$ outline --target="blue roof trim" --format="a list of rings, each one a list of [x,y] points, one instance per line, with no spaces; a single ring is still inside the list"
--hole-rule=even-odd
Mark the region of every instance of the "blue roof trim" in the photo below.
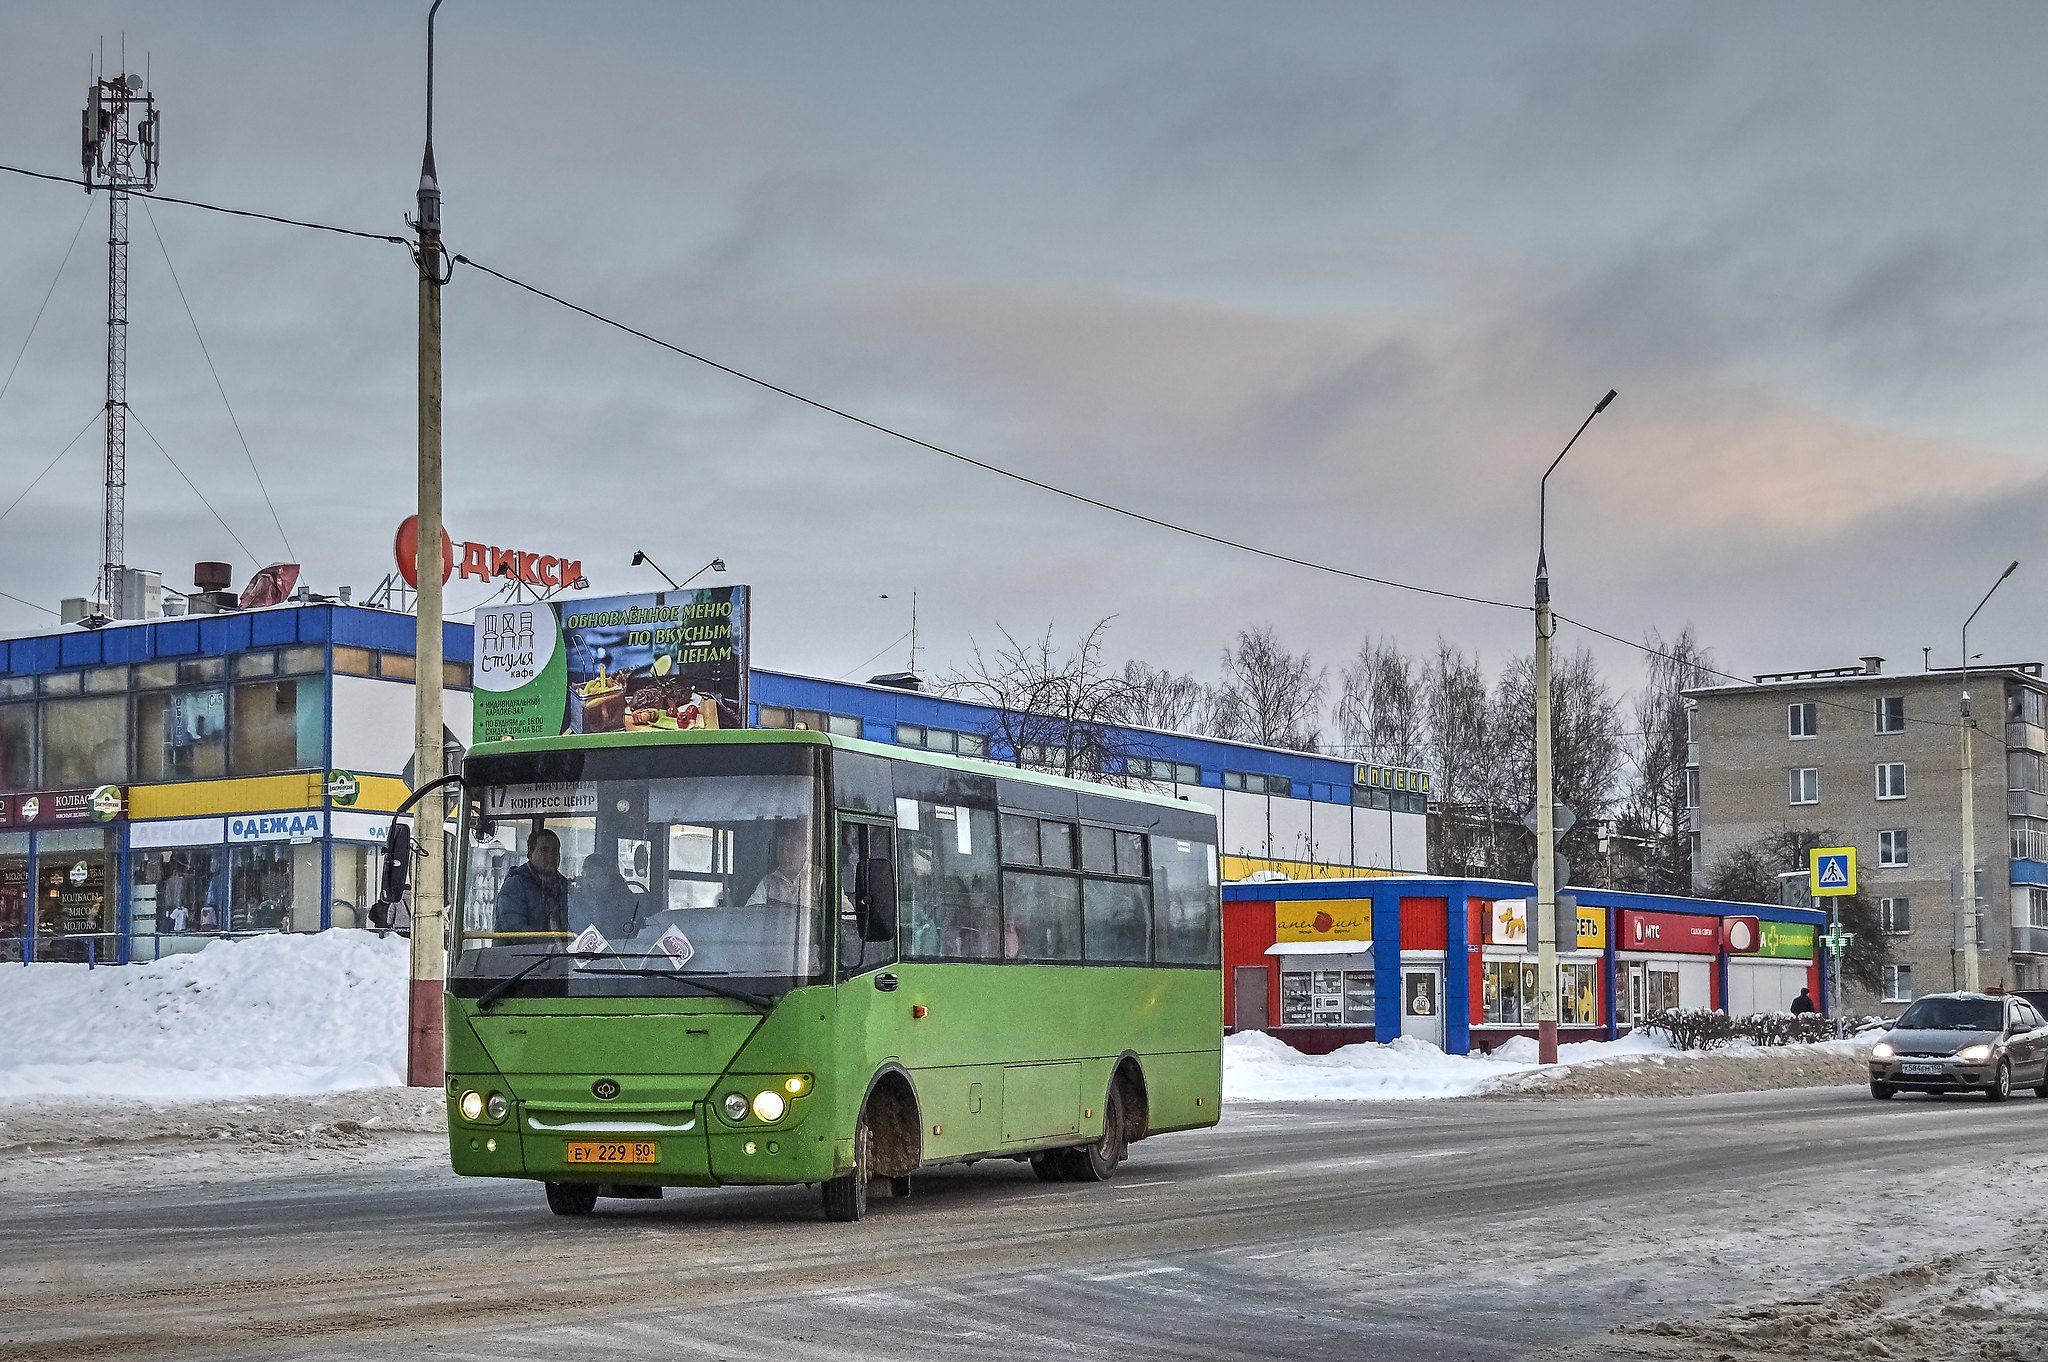
[[[1396,894],[1409,897],[1535,898],[1536,890],[1532,884],[1499,880],[1399,875],[1325,880],[1230,884],[1222,887],[1221,896],[1224,902],[1260,902],[1347,899]],[[1738,915],[1798,924],[1825,925],[1828,916],[1823,910],[1576,887],[1570,888],[1582,906],[1630,909],[1720,917]]]

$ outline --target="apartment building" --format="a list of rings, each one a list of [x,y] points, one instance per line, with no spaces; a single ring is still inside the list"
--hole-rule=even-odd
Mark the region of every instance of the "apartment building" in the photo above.
[[[1863,893],[1876,902],[1894,955],[1878,997],[1850,989],[1849,1006],[1893,1014],[1914,997],[1959,986],[1958,908],[1963,839],[1960,718],[1965,677],[1952,668],[1888,675],[1874,655],[1855,667],[1758,675],[1755,683],[1692,690],[1689,802],[1692,806],[1695,884],[1728,851],[1784,829],[1832,829],[1857,847]],[[1975,856],[1979,877],[1979,976],[1984,987],[2048,987],[2048,688],[2040,662],[1974,668],[1967,678],[1974,719]]]

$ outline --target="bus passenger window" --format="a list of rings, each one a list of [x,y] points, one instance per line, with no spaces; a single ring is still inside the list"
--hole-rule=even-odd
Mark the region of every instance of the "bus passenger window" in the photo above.
[[[1145,882],[1087,879],[1083,887],[1086,957],[1095,962],[1148,963],[1149,957],[1151,886]]]
[[[1153,892],[1153,959],[1159,963],[1217,965],[1220,960],[1220,913],[1216,874],[1215,848],[1206,843],[1153,834],[1150,839]]]
[[[911,954],[928,959],[1000,960],[1002,951],[995,811],[923,800],[898,800],[897,838],[899,895]]]

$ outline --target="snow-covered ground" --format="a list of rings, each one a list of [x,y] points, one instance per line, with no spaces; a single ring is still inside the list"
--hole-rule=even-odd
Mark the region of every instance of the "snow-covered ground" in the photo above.
[[[328,1092],[404,1083],[407,942],[357,930],[213,942],[201,951],[140,965],[99,969],[59,964],[0,967],[0,1102],[31,1097],[93,1096],[162,1101]]]
[[[1449,1055],[1426,1042],[1403,1036],[1387,1043],[1360,1043],[1320,1056],[1306,1055],[1263,1033],[1239,1033],[1225,1041],[1224,1096],[1226,1101],[1352,1101],[1438,1099],[1492,1093],[1538,1095],[1651,1095],[1692,1091],[1721,1091],[1862,1081],[1869,1041],[1856,1040],[1783,1047],[1736,1046],[1710,1052],[1679,1052],[1651,1033],[1636,1032],[1615,1041],[1580,1042],[1561,1046],[1559,1066],[1540,1066],[1534,1040],[1516,1037],[1489,1055]]]

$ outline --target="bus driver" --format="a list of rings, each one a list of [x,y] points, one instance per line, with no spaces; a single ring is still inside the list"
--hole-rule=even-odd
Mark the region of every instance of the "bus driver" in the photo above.
[[[773,865],[746,901],[749,907],[772,903],[787,904],[808,908],[816,904],[822,885],[822,872],[810,859],[809,839],[802,822],[778,834],[772,853]]]

